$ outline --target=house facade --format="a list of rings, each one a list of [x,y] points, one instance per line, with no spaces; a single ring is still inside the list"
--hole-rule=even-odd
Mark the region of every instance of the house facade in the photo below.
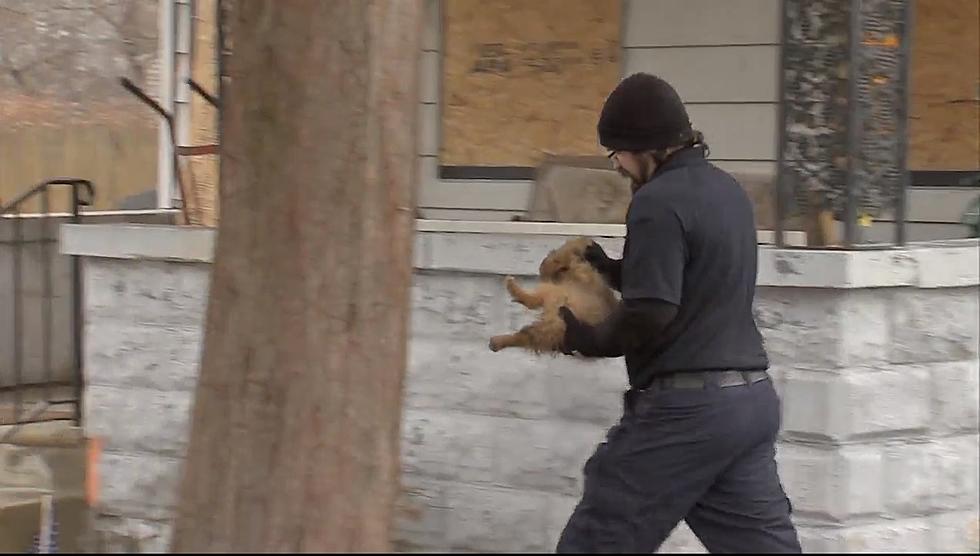
[[[418,201],[419,217],[428,219],[508,221],[526,213],[533,194],[535,165],[546,155],[601,155],[592,132],[603,95],[621,78],[638,71],[657,73],[675,85],[685,102],[693,122],[709,139],[712,161],[746,181],[760,184],[762,197],[771,196],[778,172],[782,122],[784,29],[797,24],[786,13],[797,3],[774,0],[607,0],[600,2],[473,2],[469,0],[425,0],[425,22],[420,56]],[[911,9],[907,103],[907,166],[913,175],[907,201],[913,240],[964,237],[958,220],[980,182],[980,76],[978,6],[973,0],[931,0],[927,2],[889,2]],[[160,0],[160,97],[177,114],[178,142],[202,144],[216,141],[216,113],[185,84],[187,76],[217,91],[218,0]],[[179,196],[169,160],[171,150],[161,128],[158,199],[160,207],[170,206]],[[195,177],[206,185],[205,198],[213,198],[217,180],[216,156],[194,160]],[[579,72],[573,64],[597,45],[602,41],[604,58]],[[493,63],[518,65],[514,71],[496,71]],[[887,2],[865,3],[873,10],[886,9]]]

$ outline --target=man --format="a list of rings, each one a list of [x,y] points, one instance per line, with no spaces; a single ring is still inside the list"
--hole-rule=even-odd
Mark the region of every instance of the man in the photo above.
[[[627,232],[622,260],[611,260],[597,244],[589,248],[589,261],[623,294],[622,308],[597,327],[582,324],[566,307],[561,309],[567,325],[564,351],[594,356],[625,357],[630,386],[624,397],[624,415],[584,466],[584,492],[558,543],[558,552],[654,552],[683,518],[710,552],[801,552],[796,532],[790,519],[791,507],[780,482],[774,457],[781,404],[767,373],[768,360],[752,309],[756,281],[757,243],[753,210],[747,195],[733,178],[707,161],[707,148],[700,133],[693,130],[681,100],[668,82],[642,72],[624,79],[607,98],[598,123],[598,135],[620,173],[631,179],[633,194],[627,217]]]

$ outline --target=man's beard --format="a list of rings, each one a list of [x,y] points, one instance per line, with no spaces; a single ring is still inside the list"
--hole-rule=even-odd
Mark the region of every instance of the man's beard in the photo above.
[[[619,174],[623,177],[629,180],[630,188],[631,192],[634,193],[646,182],[646,180],[642,180],[630,173],[624,170],[620,169]]]
[[[622,168],[618,169],[621,175],[629,180],[631,192],[634,193],[652,179],[655,168],[652,164],[647,161],[642,161],[640,170],[641,175],[635,175]]]

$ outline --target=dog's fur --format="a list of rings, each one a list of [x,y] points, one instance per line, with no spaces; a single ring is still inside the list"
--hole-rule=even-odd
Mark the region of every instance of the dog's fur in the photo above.
[[[524,290],[511,275],[505,279],[505,286],[514,301],[530,309],[540,311],[538,319],[533,323],[511,334],[493,336],[489,343],[490,349],[495,352],[508,347],[521,347],[537,353],[559,353],[566,326],[559,312],[561,306],[567,306],[580,321],[594,326],[609,316],[618,303],[617,297],[605,280],[584,258],[584,249],[593,241],[585,236],[568,241],[548,254],[539,267],[539,285],[533,290]]]

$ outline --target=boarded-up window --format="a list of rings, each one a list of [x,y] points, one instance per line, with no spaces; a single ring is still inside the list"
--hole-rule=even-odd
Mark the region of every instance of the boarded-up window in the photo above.
[[[547,152],[566,155],[592,155],[601,153],[596,136],[596,119],[606,96],[619,81],[621,0],[447,0],[444,5],[444,39],[442,124],[440,162],[443,167],[526,168],[535,166]]]
[[[980,2],[976,0],[924,0],[915,2],[916,10],[912,37],[910,118],[909,127],[909,169],[915,171],[980,170]]]

